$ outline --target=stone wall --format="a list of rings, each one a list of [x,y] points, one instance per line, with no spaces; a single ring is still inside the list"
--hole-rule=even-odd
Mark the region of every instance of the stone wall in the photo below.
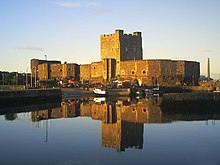
[[[89,64],[81,64],[80,67],[80,79],[81,81],[85,81],[86,79],[86,81],[91,79],[91,65]]]
[[[105,70],[103,63],[103,61],[98,61],[100,62],[92,62],[91,65],[91,71],[90,69],[91,75],[91,82],[102,82],[104,78],[103,74],[104,68]]]
[[[54,80],[62,80],[63,78],[63,73],[62,75],[63,69],[63,68],[62,64],[55,64],[51,65],[50,69],[51,79]]]
[[[49,68],[51,64],[61,64],[61,61],[54,61],[56,60],[52,61],[43,60],[35,59],[31,59],[31,64],[30,68],[31,66],[31,71],[32,77],[35,77],[35,73],[37,78],[38,77],[39,69],[38,71],[38,66],[41,64],[48,64],[48,66]],[[40,73],[42,75],[46,73]]]
[[[120,61],[133,60],[141,60],[143,59],[142,46],[142,41],[141,32],[134,32],[132,36],[132,34],[125,34],[120,36],[120,53]]]
[[[183,83],[185,83],[192,84],[194,81],[194,85],[197,85],[200,72],[199,71],[199,62],[183,61],[161,60],[138,60],[136,61],[121,61],[120,64],[120,70],[116,72],[118,73],[116,77],[131,80],[137,79],[140,83],[141,84],[145,84],[151,86],[157,86],[155,85],[164,86],[168,86],[183,85]],[[194,75],[194,80],[193,78]]]
[[[50,80],[48,79],[55,80],[60,80],[71,79],[76,80],[78,81],[80,77],[80,67],[78,64],[74,63],[67,63],[61,64],[61,62],[59,61],[48,61],[44,60],[32,59],[31,62],[31,67],[32,77],[35,77],[35,73],[39,81],[40,80]]]
[[[193,85],[198,85],[199,77],[200,79],[200,64],[198,62],[186,61],[185,62],[185,75],[184,75],[186,79],[186,81],[184,81],[188,84]]]
[[[96,82],[103,82],[113,79],[111,78],[115,78],[116,70],[116,60],[114,59],[105,59],[102,61],[97,62],[93,62],[90,64],[84,65],[80,65],[80,79],[81,81],[86,80],[90,80],[91,83]]]
[[[63,65],[62,63],[63,69],[63,77],[67,79],[73,79],[78,81],[80,76],[80,72],[79,65],[75,63],[64,63]]]
[[[38,79],[41,80],[45,80],[49,79],[49,72],[48,74],[49,70],[49,65],[46,63],[38,65]]]
[[[100,36],[100,43],[101,53],[100,51],[101,56],[101,60],[105,59],[106,58],[111,58],[115,59],[120,60],[120,35],[123,35],[123,32],[121,31],[117,31],[113,34],[106,35],[106,34]]]

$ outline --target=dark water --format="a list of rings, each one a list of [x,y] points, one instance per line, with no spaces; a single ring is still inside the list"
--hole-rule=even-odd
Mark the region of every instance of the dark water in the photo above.
[[[147,99],[135,100],[128,98],[112,99],[104,100],[100,99],[95,99],[71,100],[60,103],[52,103],[44,105],[33,105],[29,106],[0,109],[0,165],[26,164],[31,165],[36,164],[73,165],[87,164],[85,165],[118,164],[173,164],[216,165],[220,164],[220,113],[217,109],[209,108],[201,109],[194,105],[184,110],[180,107],[169,109],[160,108],[160,99]]]

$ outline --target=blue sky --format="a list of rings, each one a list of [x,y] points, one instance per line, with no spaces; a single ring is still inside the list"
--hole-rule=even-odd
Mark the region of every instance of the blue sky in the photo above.
[[[82,64],[100,60],[100,34],[105,34],[114,33],[115,29],[122,29],[127,33],[132,33],[135,31],[142,31],[143,41],[144,59],[163,59],[192,60],[200,62],[201,66],[201,73],[206,73],[206,63],[208,56],[211,60],[211,71],[220,75],[220,0],[121,0],[1,0],[0,5],[0,70],[15,71],[21,72],[26,71],[30,64],[30,59],[35,58],[44,59],[46,53],[49,60],[58,60]]]

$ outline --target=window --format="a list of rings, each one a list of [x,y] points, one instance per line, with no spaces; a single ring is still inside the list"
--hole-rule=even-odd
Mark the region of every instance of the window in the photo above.
[[[147,72],[144,70],[141,72],[144,74]]]
[[[142,112],[145,113],[148,111],[145,109],[143,109]]]
[[[95,70],[95,67],[94,68]]]
[[[134,113],[136,111],[135,108],[132,108],[132,113]]]
[[[60,69],[60,72],[62,72],[62,69]]]
[[[132,71],[132,74],[134,74],[134,71]]]

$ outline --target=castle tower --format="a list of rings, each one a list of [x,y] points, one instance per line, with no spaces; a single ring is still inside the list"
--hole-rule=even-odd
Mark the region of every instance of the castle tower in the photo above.
[[[124,31],[122,30],[115,30],[115,33],[106,35],[106,34],[100,36],[101,57],[101,61],[102,60],[107,58],[116,59],[116,61],[139,60],[143,60],[142,41],[142,39],[141,32],[134,32],[132,36],[132,34],[124,34]]]
[[[116,61],[116,72],[115,76],[120,75],[120,61],[137,60],[143,60],[142,40],[141,32],[134,32],[132,36],[132,34],[124,34],[124,31],[122,30],[115,30],[115,33],[113,34],[107,34],[109,35],[104,34],[100,36],[101,57],[101,60],[108,59],[115,59]]]

